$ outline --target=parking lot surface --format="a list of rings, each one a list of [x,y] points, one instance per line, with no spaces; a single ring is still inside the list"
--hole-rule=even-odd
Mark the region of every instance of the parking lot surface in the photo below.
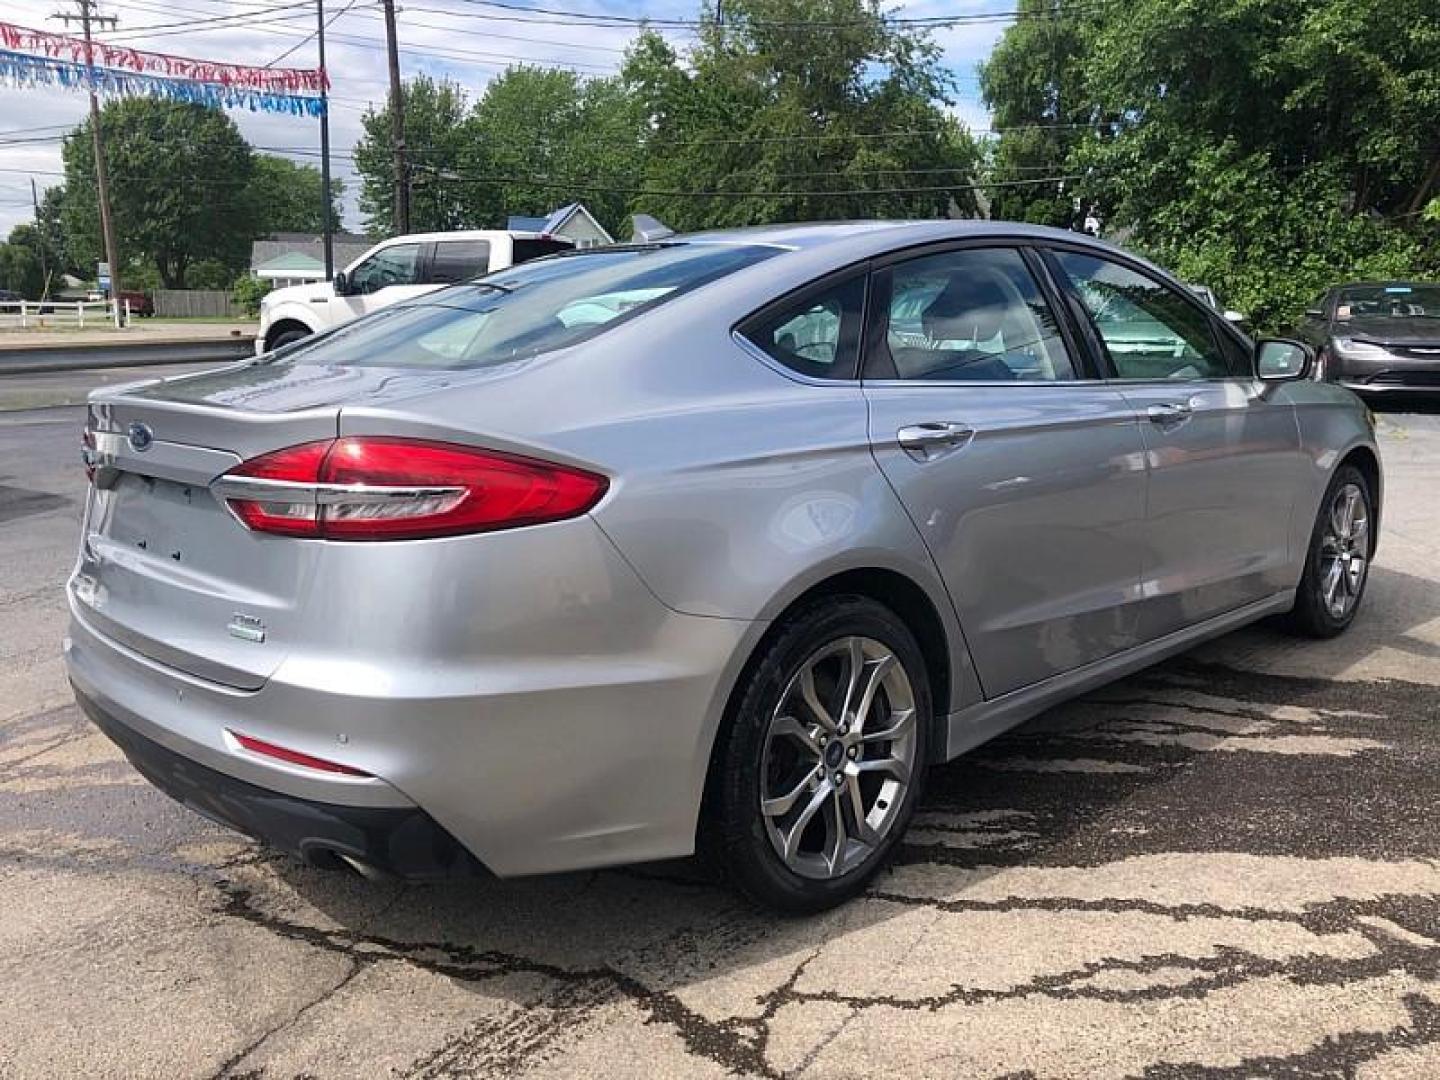
[[[60,663],[64,578],[72,561],[84,484],[77,458],[79,409],[0,413],[0,1077],[686,1076],[1145,1077],[1345,1076],[1362,1078],[1440,1076],[1440,481],[1440,412],[1387,411],[1380,419],[1388,485],[1380,548],[1360,621],[1335,642],[1299,642],[1253,627],[1053,711],[932,775],[923,809],[896,863],[862,900],[818,918],[786,919],[752,909],[687,862],[522,881],[405,887],[310,870],[208,823],[151,789],[73,707]]]

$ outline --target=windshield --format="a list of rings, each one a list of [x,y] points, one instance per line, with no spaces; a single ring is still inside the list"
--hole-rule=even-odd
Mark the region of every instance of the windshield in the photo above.
[[[396,304],[283,352],[283,359],[297,363],[423,369],[474,368],[512,362],[579,343],[668,300],[779,253],[775,247],[682,243],[590,250],[525,263],[406,303]]]
[[[1336,305],[1336,319],[1341,321],[1376,316],[1394,318],[1440,318],[1440,284],[1390,284],[1347,287],[1341,290]]]

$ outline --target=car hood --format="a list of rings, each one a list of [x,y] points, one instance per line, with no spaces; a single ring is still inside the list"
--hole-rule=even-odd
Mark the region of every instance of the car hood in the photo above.
[[[1412,316],[1391,317],[1387,316],[1363,316],[1335,322],[1333,326],[1333,336],[1352,338],[1381,345],[1426,346],[1440,346],[1440,318],[1431,318]]]
[[[302,285],[289,286],[273,290],[265,295],[263,302],[267,307],[287,302],[309,303],[315,300],[328,300],[336,297],[330,282],[316,282]]]

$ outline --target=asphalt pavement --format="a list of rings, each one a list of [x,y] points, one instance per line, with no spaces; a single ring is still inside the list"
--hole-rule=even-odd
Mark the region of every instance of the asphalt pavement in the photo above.
[[[378,1076],[763,1077],[1420,1077],[1440,1075],[1440,575],[1437,559],[1440,413],[1388,411],[1380,423],[1388,486],[1383,534],[1364,610],[1349,634],[1328,643],[1298,642],[1264,626],[1244,630],[1056,710],[932,774],[921,814],[896,863],[861,900],[819,918],[785,919],[746,906],[690,862],[527,880],[408,888],[308,869],[208,823],[151,789],[72,706],[58,655],[65,618],[61,584],[71,564],[84,486],[76,455],[79,409],[0,413],[0,1077],[374,1077]]]

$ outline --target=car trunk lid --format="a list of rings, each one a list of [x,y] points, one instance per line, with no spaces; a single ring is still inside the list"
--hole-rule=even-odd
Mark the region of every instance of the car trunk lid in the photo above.
[[[307,595],[324,544],[248,531],[210,491],[211,482],[243,461],[277,449],[335,437],[343,405],[387,395],[413,380],[392,371],[261,362],[92,394],[87,427],[88,458],[97,467],[85,515],[80,560],[70,586],[83,618],[114,640],[150,659],[204,679],[245,690],[258,689],[274,673],[300,634]]]

